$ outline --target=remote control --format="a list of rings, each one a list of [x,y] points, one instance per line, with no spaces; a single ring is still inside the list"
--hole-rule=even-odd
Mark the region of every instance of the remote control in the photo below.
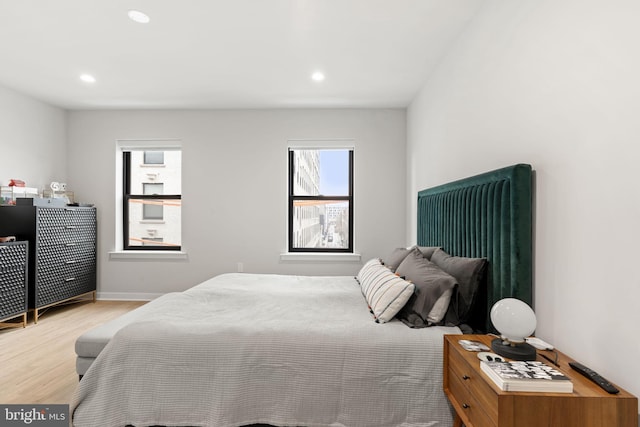
[[[619,393],[619,390],[608,381],[596,372],[589,368],[579,363],[575,362],[570,362],[569,365],[575,370],[595,383],[609,393],[614,394]]]

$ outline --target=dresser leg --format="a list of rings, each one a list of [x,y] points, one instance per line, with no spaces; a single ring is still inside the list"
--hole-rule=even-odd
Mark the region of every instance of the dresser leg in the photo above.
[[[463,425],[462,421],[460,416],[456,413],[454,417],[453,426],[454,427],[462,427]]]

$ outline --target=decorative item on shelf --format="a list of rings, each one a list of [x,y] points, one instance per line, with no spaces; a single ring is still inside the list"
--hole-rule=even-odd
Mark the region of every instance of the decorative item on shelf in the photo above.
[[[29,198],[36,197],[40,194],[37,188],[27,187],[24,181],[16,179],[9,179],[9,185],[0,187],[0,205],[15,205],[18,198]]]
[[[480,352],[487,351],[490,349],[486,345],[479,341],[473,340],[459,340],[459,344],[466,350],[469,351]]]
[[[3,186],[1,187],[0,188],[0,205],[10,205],[13,200],[13,188],[8,186]]]
[[[537,322],[535,314],[531,308],[527,304],[520,300],[513,298],[505,298],[495,303],[491,309],[490,316],[492,322],[494,326],[501,335],[501,338],[497,338],[492,341],[491,346],[492,351],[504,357],[515,360],[521,361],[536,360],[536,349],[525,341],[525,338],[530,336],[535,330]]]
[[[15,186],[16,187],[25,187],[26,185],[26,183],[22,180],[14,179],[10,179],[9,186],[11,187]]]
[[[75,202],[74,197],[74,193],[71,191],[67,191],[67,184],[54,181],[50,183],[49,188],[45,188],[43,192],[43,198],[59,199],[63,199],[66,204],[72,204]]]

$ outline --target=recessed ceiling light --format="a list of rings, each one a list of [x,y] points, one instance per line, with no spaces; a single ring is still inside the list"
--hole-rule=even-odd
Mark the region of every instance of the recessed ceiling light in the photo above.
[[[86,83],[95,83],[96,81],[95,77],[89,74],[81,74],[80,77],[81,80]]]
[[[319,71],[315,71],[311,76],[312,80],[313,80],[317,82],[323,81],[325,78],[325,74]]]
[[[146,23],[150,22],[150,20],[149,16],[142,12],[137,10],[129,10],[128,13],[129,18],[134,21],[140,23]]]

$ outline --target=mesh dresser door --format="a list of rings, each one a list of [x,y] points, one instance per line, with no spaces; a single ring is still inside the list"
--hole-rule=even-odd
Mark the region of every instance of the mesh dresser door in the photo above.
[[[27,303],[27,275],[28,241],[5,243],[0,244],[0,321],[7,320],[22,315],[23,317],[23,327],[26,323]]]
[[[36,259],[35,308],[39,308],[83,294],[95,291],[96,287],[96,210],[92,208],[37,208],[37,236]]]

